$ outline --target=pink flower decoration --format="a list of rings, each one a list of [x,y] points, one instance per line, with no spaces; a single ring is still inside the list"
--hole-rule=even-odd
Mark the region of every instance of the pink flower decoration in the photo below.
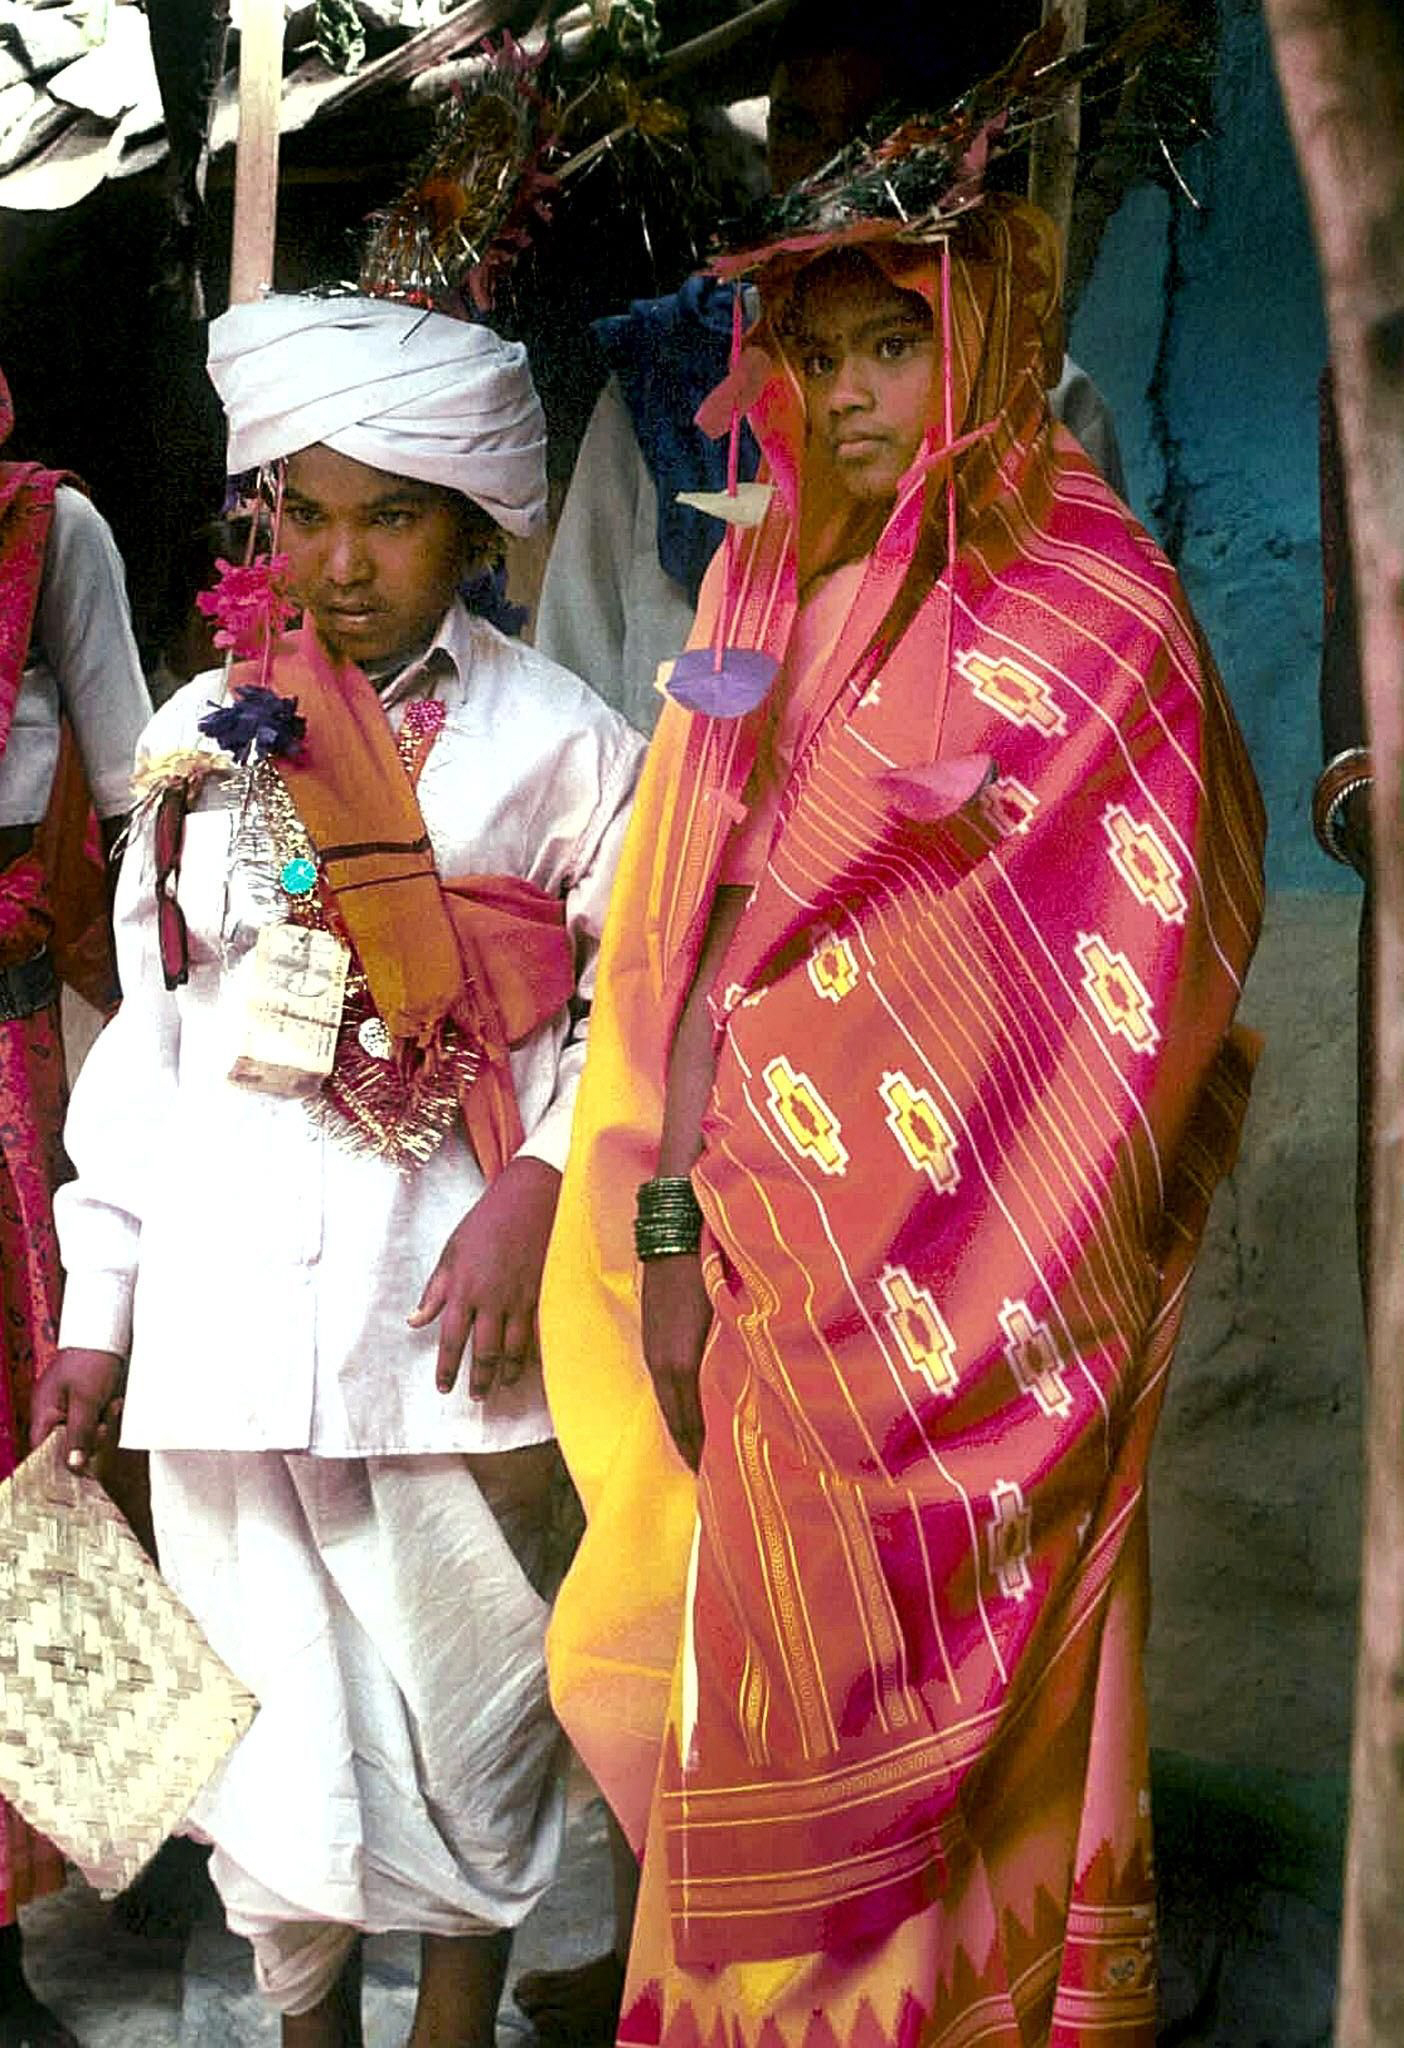
[[[198,593],[195,601],[201,613],[219,621],[213,637],[216,647],[232,650],[238,658],[251,658],[262,655],[274,637],[282,633],[300,609],[284,595],[279,585],[289,566],[288,557],[282,554],[243,565],[232,564],[220,558],[215,562],[220,577],[214,589]]]

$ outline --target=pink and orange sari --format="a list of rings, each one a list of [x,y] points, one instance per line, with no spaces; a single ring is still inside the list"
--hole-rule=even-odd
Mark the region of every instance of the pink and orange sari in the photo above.
[[[1211,1190],[1232,1160],[1252,1059],[1230,1024],[1260,920],[1262,811],[1238,732],[1171,568],[1043,406],[1057,285],[1052,230],[1027,206],[992,199],[961,225],[952,272],[958,437],[994,423],[957,461],[955,573],[943,574],[945,493],[936,428],[872,553],[845,629],[805,688],[812,707],[760,877],[713,990],[720,1054],[696,1180],[715,1318],[700,1377],[707,1443],[695,1483],[671,1448],[642,1363],[630,1227],[635,1184],[654,1172],[667,1052],[768,712],[731,725],[668,709],[647,763],[613,906],[542,1315],[549,1394],[590,1525],[552,1623],[552,1683],[563,1722],[646,1859],[620,2042],[685,2048],[900,2048],[1153,2041],[1154,1927],[1141,1651],[1146,1617],[1145,1473],[1164,1379]],[[795,384],[769,322],[752,339],[772,363],[751,414],[777,493],[735,571],[740,640],[784,655],[798,605],[794,536],[813,482]],[[933,254],[888,243],[878,260],[904,287],[939,294]],[[722,595],[719,562],[704,593],[695,641],[705,645]],[[787,287],[784,272],[763,278],[768,315]]]

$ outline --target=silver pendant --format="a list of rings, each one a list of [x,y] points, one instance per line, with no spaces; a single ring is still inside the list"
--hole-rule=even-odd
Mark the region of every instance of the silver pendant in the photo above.
[[[385,1021],[377,1014],[362,1019],[357,1031],[357,1038],[362,1049],[369,1057],[379,1060],[389,1060],[393,1051],[393,1039]]]

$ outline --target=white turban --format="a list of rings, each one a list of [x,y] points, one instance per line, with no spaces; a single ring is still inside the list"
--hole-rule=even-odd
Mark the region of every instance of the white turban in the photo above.
[[[235,475],[319,443],[376,469],[453,489],[475,501],[509,532],[525,536],[543,520],[546,492],[544,418],[522,345],[505,341],[485,327],[389,300],[354,296],[275,296],[231,307],[210,328],[209,370],[229,421],[228,470]]]

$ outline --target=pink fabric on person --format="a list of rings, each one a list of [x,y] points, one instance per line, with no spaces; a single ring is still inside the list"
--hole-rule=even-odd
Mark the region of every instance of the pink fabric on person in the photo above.
[[[61,1280],[51,1196],[64,1167],[61,1134],[66,1091],[56,1009],[48,1008],[20,1021],[0,1022],[0,1479],[11,1474],[27,1449],[30,1402],[35,1381],[53,1358]],[[58,1851],[0,1800],[0,1925],[10,1924],[23,1904],[63,1886],[64,1866]]]
[[[62,1157],[60,1136],[65,1098],[62,1051],[55,1012],[46,1009],[24,1020],[0,1023],[0,1479],[10,1474],[27,1447],[29,1405],[34,1383],[52,1356],[61,1283],[51,1200]],[[0,463],[0,752],[8,737],[28,653],[55,490],[68,477],[31,463]],[[65,1873],[58,1852],[0,1801],[0,1925],[10,1924],[22,1904],[62,1885]],[[33,863],[23,863],[15,875],[16,936],[33,925]],[[0,372],[0,444],[7,440],[14,422],[8,385]]]

